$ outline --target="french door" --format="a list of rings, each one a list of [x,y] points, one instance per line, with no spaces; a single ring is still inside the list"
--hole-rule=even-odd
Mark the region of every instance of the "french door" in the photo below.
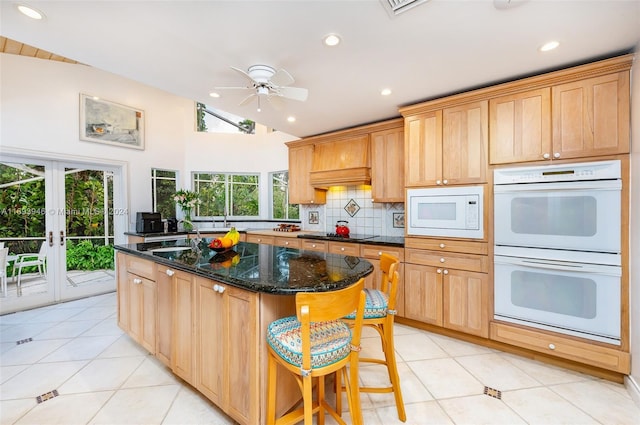
[[[0,314],[108,292],[115,290],[114,256],[113,251],[114,235],[123,233],[127,222],[126,210],[123,206],[122,166],[60,160],[54,161],[13,156],[0,158],[0,240],[9,250],[6,293],[0,294]]]

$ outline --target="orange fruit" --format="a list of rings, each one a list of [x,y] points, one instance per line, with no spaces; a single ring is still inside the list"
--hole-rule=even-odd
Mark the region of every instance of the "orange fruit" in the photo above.
[[[221,240],[223,249],[224,248],[230,248],[234,245],[234,241],[231,238],[227,237],[222,237]]]

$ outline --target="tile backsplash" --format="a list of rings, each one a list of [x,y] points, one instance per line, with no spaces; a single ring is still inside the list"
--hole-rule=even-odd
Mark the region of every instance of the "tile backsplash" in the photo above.
[[[361,185],[363,186],[339,186],[331,187],[327,193],[326,200],[326,205],[301,205],[301,223],[304,230],[327,232],[334,232],[337,220],[346,220],[351,233],[385,236],[404,236],[404,203],[373,203],[371,197],[371,186]]]

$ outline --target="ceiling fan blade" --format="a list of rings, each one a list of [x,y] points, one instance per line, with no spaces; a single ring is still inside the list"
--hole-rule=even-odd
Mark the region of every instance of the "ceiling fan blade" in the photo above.
[[[284,69],[280,69],[269,79],[271,83],[277,86],[287,86],[295,82],[294,78]]]
[[[281,110],[284,108],[284,102],[282,98],[277,95],[269,95],[268,94],[267,99],[269,102],[274,108],[274,109]]]
[[[256,83],[254,79],[245,71],[241,69],[231,66],[231,68],[240,74],[251,83],[252,87]]]
[[[245,87],[240,86],[234,87],[230,87],[226,86],[228,87],[213,87],[214,90],[254,90],[254,88],[253,87],[243,86]]]
[[[308,96],[308,91],[306,88],[290,87],[279,87],[278,90],[279,95],[286,98],[295,100],[300,101],[306,101]]]
[[[252,93],[243,99],[239,104],[239,106],[242,106],[248,103],[252,100],[252,98],[256,97],[257,95],[256,93]]]

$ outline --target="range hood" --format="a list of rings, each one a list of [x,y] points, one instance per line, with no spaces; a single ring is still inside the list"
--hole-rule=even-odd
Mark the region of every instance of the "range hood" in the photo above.
[[[327,188],[331,186],[364,185],[371,185],[371,172],[369,154],[369,134],[355,136],[316,144],[314,149],[312,170],[310,172],[310,184],[317,188]]]

